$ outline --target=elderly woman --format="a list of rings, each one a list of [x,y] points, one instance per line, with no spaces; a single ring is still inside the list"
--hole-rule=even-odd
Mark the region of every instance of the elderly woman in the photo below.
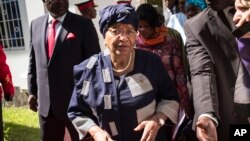
[[[138,24],[136,14],[134,8],[130,5],[113,5],[105,8],[101,13],[101,18],[99,22],[101,32],[105,38],[105,44],[108,48],[97,55],[95,55],[78,65],[74,67],[75,86],[71,101],[69,106],[68,115],[79,132],[80,137],[84,137],[89,133],[95,141],[108,141],[115,140],[124,141],[155,140],[162,141],[163,132],[160,127],[164,125],[165,120],[169,119],[176,124],[177,119],[178,103],[178,96],[166,71],[159,57],[148,52],[134,49],[136,38],[136,32]]]

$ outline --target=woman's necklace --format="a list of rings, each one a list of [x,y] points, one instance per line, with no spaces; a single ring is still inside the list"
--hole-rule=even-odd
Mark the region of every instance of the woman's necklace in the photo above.
[[[125,71],[130,67],[132,60],[133,55],[131,54],[133,54],[131,51],[128,63],[125,67],[126,68],[120,69],[114,69],[113,67],[113,71],[117,72],[118,73],[124,72]]]

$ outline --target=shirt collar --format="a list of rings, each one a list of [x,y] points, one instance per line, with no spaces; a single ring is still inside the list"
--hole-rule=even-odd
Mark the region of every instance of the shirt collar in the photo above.
[[[61,16],[56,18],[56,19],[62,23],[64,20],[67,13],[67,11],[65,14]],[[51,23],[54,18],[49,14],[48,24],[49,23]]]

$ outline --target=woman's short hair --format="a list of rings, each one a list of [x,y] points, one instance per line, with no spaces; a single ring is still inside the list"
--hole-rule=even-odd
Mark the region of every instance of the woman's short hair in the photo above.
[[[142,4],[138,7],[136,11],[138,19],[139,20],[144,20],[152,27],[159,27],[163,24],[161,19],[161,15],[156,11],[158,10],[151,5],[152,4],[145,3],[143,4]]]

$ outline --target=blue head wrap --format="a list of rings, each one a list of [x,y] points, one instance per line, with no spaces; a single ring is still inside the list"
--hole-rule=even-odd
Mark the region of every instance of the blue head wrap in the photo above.
[[[108,6],[101,11],[100,14],[100,18],[99,23],[100,31],[103,35],[104,36],[106,32],[108,27],[113,24],[116,23],[122,23],[134,25],[132,26],[134,27],[136,31],[138,27],[138,22],[135,10],[131,5],[127,4],[120,4],[116,5],[112,5]]]
[[[206,0],[186,0],[185,6],[186,4],[186,6],[190,5],[194,5],[198,7],[198,8],[202,10],[206,8],[207,6],[206,2],[204,1]]]

